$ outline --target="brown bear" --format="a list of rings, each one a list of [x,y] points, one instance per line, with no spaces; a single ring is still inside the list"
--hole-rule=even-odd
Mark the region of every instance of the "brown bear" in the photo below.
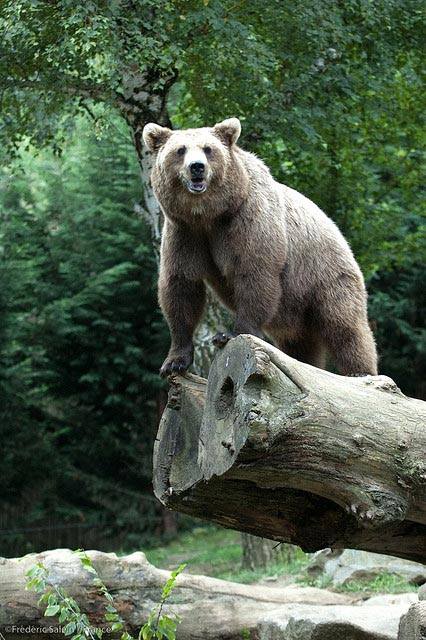
[[[331,354],[340,373],[344,375],[377,374],[377,358],[374,340],[367,319],[367,296],[362,274],[348,244],[335,224],[310,200],[296,191],[275,181],[266,166],[259,158],[237,146],[241,128],[238,118],[231,118],[210,127],[174,131],[152,123],[146,125],[143,132],[144,143],[156,156],[151,176],[152,186],[165,217],[162,237],[159,282],[159,302],[171,330],[171,348],[160,372],[163,376],[186,371],[193,359],[193,335],[204,309],[206,283],[211,286],[225,305],[235,313],[234,331],[214,337],[217,345],[232,336],[244,333],[260,336],[264,332],[285,352],[299,360],[324,368],[327,351]]]

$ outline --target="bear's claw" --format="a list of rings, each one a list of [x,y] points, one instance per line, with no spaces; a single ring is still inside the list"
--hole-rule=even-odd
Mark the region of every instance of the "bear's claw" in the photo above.
[[[167,358],[164,362],[160,370],[160,377],[167,377],[173,375],[182,375],[188,369],[192,362],[192,358],[186,354],[182,356],[178,356]]]

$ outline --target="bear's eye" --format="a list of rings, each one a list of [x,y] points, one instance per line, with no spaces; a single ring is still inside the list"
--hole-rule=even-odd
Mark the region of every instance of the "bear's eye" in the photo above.
[[[177,153],[179,156],[183,156],[184,155],[186,151],[186,147],[184,146],[180,147],[177,151]]]
[[[212,152],[212,148],[209,146],[205,146],[204,149],[204,151],[206,155],[210,155]]]

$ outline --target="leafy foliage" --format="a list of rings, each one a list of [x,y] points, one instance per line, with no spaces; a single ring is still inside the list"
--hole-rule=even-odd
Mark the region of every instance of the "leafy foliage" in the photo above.
[[[132,210],[138,194],[138,175],[123,128],[110,129],[98,140],[84,120],[79,122],[61,157],[53,157],[47,152],[35,157],[32,152],[22,152],[21,161],[5,169],[0,197],[3,213],[3,278],[13,271],[19,276],[3,290],[7,299],[4,309],[9,329],[3,352],[2,383],[10,405],[2,423],[2,437],[10,442],[4,472],[7,499],[18,500],[26,487],[41,483],[29,515],[34,521],[46,511],[57,517],[103,524],[110,535],[122,526],[131,536],[139,533],[155,519],[154,504],[139,497],[151,482],[151,444],[155,429],[156,399],[162,387],[156,372],[169,340],[156,303],[155,282],[156,263],[145,224]],[[45,458],[51,460],[48,468],[39,462]],[[26,425],[22,423],[21,413],[26,416]],[[17,420],[21,427],[15,436]]]
[[[180,621],[180,617],[176,615],[172,617],[162,613],[163,608],[170,596],[175,586],[176,578],[185,568],[187,564],[181,564],[176,570],[172,571],[170,576],[163,588],[158,611],[154,609],[151,613],[147,621],[141,629],[139,636],[139,640],[149,640],[154,639],[161,640],[166,637],[169,640],[174,640],[176,635],[176,628]]]
[[[102,630],[98,628],[96,630],[92,629],[86,614],[82,613],[80,608],[76,600],[68,595],[63,588],[49,583],[48,579],[49,573],[46,567],[40,562],[29,569],[26,574],[27,579],[26,588],[42,594],[39,599],[39,604],[45,604],[46,608],[44,614],[46,617],[57,616],[59,624],[63,625],[62,632],[65,636],[71,636],[72,640],[82,640],[85,638],[90,638],[94,640],[102,637]]]
[[[424,284],[425,280],[425,268],[419,264],[413,264],[411,268],[399,269],[383,273],[374,281],[374,292],[371,297],[370,308],[372,318],[376,318],[376,331],[378,343],[381,347],[381,369],[395,380],[400,380],[403,388],[406,393],[415,397],[426,398],[425,382],[426,378],[426,333],[424,325],[424,320],[426,316],[426,301]]]

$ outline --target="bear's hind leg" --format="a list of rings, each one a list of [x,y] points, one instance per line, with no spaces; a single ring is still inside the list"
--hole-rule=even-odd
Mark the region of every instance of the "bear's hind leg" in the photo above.
[[[324,280],[321,288],[316,294],[317,308],[316,321],[317,327],[336,366],[339,374],[347,376],[356,375],[377,375],[377,354],[373,335],[368,323],[367,312],[367,298],[362,277],[349,273],[344,273],[331,281]]]
[[[288,355],[300,361],[314,366],[321,369],[325,369],[326,365],[326,350],[324,344],[318,336],[314,335],[305,335],[294,341],[287,340],[280,348]]]
[[[326,331],[326,344],[334,360],[336,366],[340,374],[348,376],[361,375],[377,375],[377,354],[374,339],[370,328],[366,320],[357,322],[354,326],[328,325]]]

